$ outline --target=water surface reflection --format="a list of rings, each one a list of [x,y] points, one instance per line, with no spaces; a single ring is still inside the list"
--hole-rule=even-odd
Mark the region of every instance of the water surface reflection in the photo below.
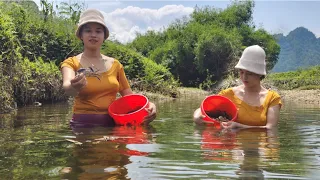
[[[159,116],[149,127],[126,127],[122,126],[106,128],[83,128],[71,129],[68,122],[71,117],[71,107],[67,104],[61,104],[45,105],[41,107],[25,107],[20,109],[13,115],[0,116],[0,178],[5,179],[228,179],[317,179],[320,175],[320,108],[316,106],[305,106],[297,104],[285,103],[282,109],[279,127],[272,131],[261,129],[229,130],[222,130],[209,126],[197,126],[192,121],[192,112],[200,105],[203,95],[178,99],[173,101],[157,102]]]

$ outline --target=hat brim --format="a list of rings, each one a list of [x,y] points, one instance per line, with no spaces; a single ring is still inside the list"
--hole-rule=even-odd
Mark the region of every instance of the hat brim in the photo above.
[[[106,25],[100,22],[94,21],[85,21],[87,22],[78,25],[76,32],[76,36],[80,39],[81,39],[80,32],[81,27],[86,24],[91,23],[97,23],[101,25],[105,28],[105,38],[106,40],[109,36],[109,31]]]
[[[266,75],[266,72],[263,72],[263,74],[260,70],[260,72],[255,70],[256,69],[250,68],[248,68],[244,66],[243,65],[238,63],[235,67],[237,69],[242,69],[256,74],[261,75]]]

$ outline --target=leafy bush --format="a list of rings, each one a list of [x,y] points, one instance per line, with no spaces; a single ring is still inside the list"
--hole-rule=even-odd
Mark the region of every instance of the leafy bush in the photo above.
[[[51,101],[55,102],[56,101],[66,100],[68,98],[64,94],[61,84],[62,79],[61,74],[57,66],[53,62],[45,63],[40,57],[37,61],[32,62],[26,58],[16,65],[15,70],[17,73],[13,79],[14,87],[14,95],[16,102],[20,105],[24,105],[32,103],[35,101],[43,101],[41,102]]]
[[[274,85],[282,89],[289,89],[287,90],[299,88],[301,89],[316,88],[320,86],[320,66],[315,66],[310,68],[304,69],[300,69],[296,71],[292,71],[281,73],[273,73],[267,76],[267,79],[273,81]]]
[[[170,73],[168,69],[163,66],[156,63],[149,59],[144,57],[136,52],[125,47],[108,41],[105,46],[102,50],[102,53],[115,58],[123,64],[125,72],[131,82],[132,87],[140,91],[148,91],[155,92],[167,95],[176,96],[177,94],[177,90],[178,84],[171,73]]]
[[[15,76],[15,71],[14,73],[13,68],[22,56],[19,52],[19,48],[17,40],[15,33],[14,25],[9,15],[5,14],[0,10],[0,45],[1,43],[0,50],[0,106],[0,113],[3,113],[14,107],[15,101],[14,103],[13,90],[13,86],[11,82],[12,77]],[[0,2],[0,8],[3,3]]]
[[[267,67],[269,71],[277,61],[280,48],[273,36],[261,28],[256,28],[252,21],[252,17],[254,1],[233,1],[227,8],[223,10],[208,6],[203,8],[196,7],[194,12],[187,18],[177,20],[162,32],[157,32],[149,31],[144,35],[140,35],[131,43],[127,46],[138,51],[152,60],[166,66],[175,77],[180,80],[183,86],[188,86],[206,88],[213,86],[215,82],[220,81],[234,71],[234,67],[240,56],[242,51],[248,46],[257,44],[261,46],[265,49],[267,56]]]
[[[82,51],[82,42],[78,40],[74,33],[81,12],[84,8],[84,4],[73,3],[69,4],[62,2],[60,6],[56,5],[54,10],[54,4],[44,0],[40,2],[43,10],[39,11],[37,5],[31,1],[23,1],[0,3],[0,83],[1,87],[0,96],[0,114],[13,108],[17,104],[18,106],[32,103],[36,101],[49,101],[53,102],[67,99],[61,88],[61,74],[58,68],[59,63],[68,57],[76,55]],[[143,82],[139,84],[139,90],[143,90],[171,94],[176,91],[177,84],[172,75],[168,70],[162,66],[152,62],[139,54],[120,45],[111,42],[107,42],[103,52],[120,60],[124,65],[127,75],[132,81]]]

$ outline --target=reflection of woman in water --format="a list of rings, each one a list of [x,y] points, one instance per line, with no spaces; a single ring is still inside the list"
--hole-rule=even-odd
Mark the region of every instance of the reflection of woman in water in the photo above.
[[[277,133],[277,129],[268,130],[264,129],[260,129],[242,129],[237,132],[237,141],[239,144],[239,151],[234,153],[234,157],[233,158],[238,160],[241,162],[240,169],[236,172],[240,178],[247,179],[264,179],[263,169],[260,167],[265,167],[270,159],[277,160],[279,156],[279,145]]]
[[[247,179],[264,179],[263,171],[261,167],[267,167],[270,160],[277,161],[279,157],[279,143],[276,128],[270,130],[258,128],[247,129],[219,130],[212,126],[207,126],[205,127],[197,127],[199,131],[201,131],[202,140],[201,143],[201,149],[204,150],[202,154],[204,159],[218,161],[233,162],[237,162],[240,164],[239,169],[236,173],[240,178]]]
[[[236,148],[236,134],[233,132],[229,130],[222,130],[218,129],[213,126],[205,126],[201,134],[202,138],[201,145],[201,149],[205,151],[201,154],[203,155],[205,159],[227,161],[231,161],[232,159],[232,155],[231,150],[235,148]]]
[[[72,159],[67,161],[71,163],[68,167],[71,171],[63,175],[63,178],[72,179],[128,179],[128,169],[125,167],[132,162],[128,159],[133,155],[138,156],[145,156],[149,154],[135,150],[131,150],[127,148],[127,144],[143,144],[150,143],[148,134],[148,131],[153,130],[143,126],[136,127],[122,126],[106,128],[102,127],[92,128],[84,128],[78,129],[76,138],[74,140],[75,144],[72,150],[73,154]]]

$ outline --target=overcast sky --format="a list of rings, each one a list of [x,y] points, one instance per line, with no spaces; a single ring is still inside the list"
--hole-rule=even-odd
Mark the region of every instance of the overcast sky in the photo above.
[[[230,1],[192,1],[194,0],[183,1],[161,0],[163,1],[147,0],[136,1],[128,0],[124,1],[118,0],[88,0],[84,1],[76,0],[66,0],[66,2],[85,2],[87,8],[96,8],[103,12],[106,22],[111,34],[111,38],[115,39],[123,43],[131,42],[135,37],[137,32],[143,33],[149,30],[159,30],[165,27],[176,19],[184,16],[188,16],[193,10],[195,6],[202,7],[208,5],[223,9],[230,5]],[[262,27],[271,33],[282,33],[286,34],[298,27],[302,26],[307,28],[319,37],[320,35],[320,1],[255,1],[255,6],[253,16],[253,20],[256,26]],[[58,4],[63,0],[47,0],[54,3]],[[34,0],[39,5],[41,0]]]

